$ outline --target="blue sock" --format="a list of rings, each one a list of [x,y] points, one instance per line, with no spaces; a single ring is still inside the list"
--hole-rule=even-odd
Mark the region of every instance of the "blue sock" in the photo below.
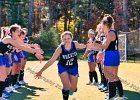
[[[69,91],[69,95],[73,95],[74,91],[70,90]]]

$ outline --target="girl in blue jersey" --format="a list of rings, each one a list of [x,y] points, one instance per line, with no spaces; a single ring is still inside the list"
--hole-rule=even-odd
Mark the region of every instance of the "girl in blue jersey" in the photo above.
[[[89,72],[89,79],[90,81],[86,84],[89,85],[98,85],[98,81],[97,72],[95,71],[96,63],[96,51],[92,50],[87,50],[87,48],[83,56],[84,59],[86,55],[87,57],[88,55],[88,59],[87,62],[88,60]],[[94,30],[90,29],[89,28],[88,34],[88,38],[92,40],[90,41],[95,41],[95,34]],[[94,81],[96,82],[93,82],[93,78],[94,76]]]
[[[77,89],[78,75],[78,71],[77,54],[77,49],[82,49],[86,48],[86,45],[82,44],[80,44],[76,41],[74,42],[72,41],[73,37],[72,33],[68,31],[66,31],[62,33],[61,36],[62,43],[58,46],[54,53],[52,57],[44,66],[36,75],[35,77],[38,78],[40,78],[41,75],[44,70],[45,70],[53,64],[58,57],[59,57],[59,61],[57,65],[58,65],[58,72],[60,76],[62,84],[63,84],[62,95],[63,93],[63,100],[68,100],[69,96],[69,94],[73,94],[74,91],[75,93]]]
[[[124,99],[123,94],[124,96],[123,91],[123,89],[122,84],[118,76],[118,67],[120,64],[120,56],[118,48],[118,35],[114,28],[114,20],[112,16],[110,15],[108,15],[104,17],[101,23],[102,23],[103,27],[103,30],[107,32],[107,36],[106,40],[103,44],[93,43],[94,46],[100,48],[105,49],[104,56],[104,70],[107,75],[109,83],[108,82],[109,92],[109,98],[106,99],[113,100],[122,100]],[[116,93],[116,86],[117,88],[119,93],[119,97],[115,97]]]
[[[11,35],[9,37],[9,35],[5,37],[2,39],[1,38],[0,45],[0,72],[1,70],[0,77],[0,99],[3,99],[2,94],[3,89],[4,91],[5,84],[5,80],[7,76],[6,73],[5,64],[3,60],[3,58],[4,54],[8,52],[8,51],[12,51],[14,48],[15,47],[19,48],[28,52],[35,54],[35,55],[38,59],[42,59],[44,57],[40,54],[43,54],[43,51],[39,49],[33,49],[29,47],[22,45],[21,45],[17,42],[14,40],[20,37],[17,36],[20,34],[20,29],[19,25],[13,25],[10,27],[10,31]]]
[[[5,67],[6,72],[6,76],[7,76],[5,80],[5,93],[4,91],[5,95],[7,92],[11,92],[11,90],[9,88],[10,74],[13,62],[12,63],[11,52],[13,51],[10,50],[4,54],[3,61],[5,65],[6,69]],[[9,27],[3,27],[1,30],[1,40],[2,40],[9,35],[10,35]]]

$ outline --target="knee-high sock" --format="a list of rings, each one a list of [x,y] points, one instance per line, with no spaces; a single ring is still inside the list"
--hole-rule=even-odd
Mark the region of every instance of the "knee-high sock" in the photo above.
[[[9,81],[10,77],[9,79],[10,75],[8,75],[5,81],[5,87],[9,87],[9,85],[10,83],[9,84],[10,80]]]
[[[93,71],[93,76],[96,83],[98,82],[97,72],[95,71]]]
[[[102,76],[104,86],[107,86],[107,82],[108,84],[106,77],[105,79],[104,72]]]
[[[62,89],[63,100],[68,100],[69,96],[69,90],[67,89]]]
[[[2,93],[5,87],[5,82],[4,81],[0,81],[0,97],[2,97]]]
[[[121,81],[119,80],[120,81],[116,81],[115,84],[118,90],[120,98],[121,97],[124,95],[123,91],[123,87]]]
[[[19,81],[22,81],[24,77],[24,70],[21,70],[20,73],[19,77]]]
[[[100,74],[101,79],[101,83],[103,83],[103,79],[102,74],[103,76],[101,65],[101,63],[98,63],[98,66]]]
[[[109,84],[109,99],[115,96],[116,94],[116,86],[114,82],[109,82],[108,86]]]
[[[14,74],[16,75],[11,75],[10,81],[11,81],[12,86],[16,84],[18,79],[19,74]]]
[[[13,86],[15,82],[15,75],[11,75],[10,78],[10,85],[12,85]]]
[[[89,72],[89,78],[90,82],[93,82],[93,72]]]
[[[19,78],[19,74],[15,74],[15,79],[14,84],[17,84]]]

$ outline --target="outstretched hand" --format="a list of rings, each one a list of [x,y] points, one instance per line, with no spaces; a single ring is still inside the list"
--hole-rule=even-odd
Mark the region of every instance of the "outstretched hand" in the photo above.
[[[40,54],[35,54],[36,58],[40,60],[41,61],[45,58]]]
[[[40,79],[42,74],[42,72],[40,71],[36,73],[34,77],[36,78],[34,79]]]
[[[37,49],[35,48],[40,48],[40,45],[38,44],[34,44],[34,48]]]
[[[40,48],[36,48],[36,53],[39,54],[43,54],[45,52]]]
[[[103,52],[99,52],[96,57],[97,61],[98,59],[99,61],[104,59],[104,53]]]

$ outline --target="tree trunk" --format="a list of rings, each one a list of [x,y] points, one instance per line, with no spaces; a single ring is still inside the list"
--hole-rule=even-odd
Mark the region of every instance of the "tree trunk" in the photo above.
[[[128,0],[123,0],[123,12],[124,22],[124,26],[123,30],[124,32],[128,32],[128,13],[127,15],[128,11]],[[126,59],[127,61],[128,49],[128,33],[126,33]]]
[[[123,31],[128,32],[128,0],[123,0],[123,11],[124,23],[124,27]]]
[[[20,9],[21,11],[21,5],[19,0],[18,5],[18,12],[17,17],[17,21],[19,24],[20,16],[20,11],[21,13]]]
[[[53,17],[52,19],[53,15],[54,11],[53,13],[53,7],[51,6],[53,6],[51,2],[51,0],[46,0],[47,3],[48,1],[49,11],[49,21],[50,22],[46,23],[46,31],[48,31],[52,25],[53,23]]]
[[[2,1],[0,1],[0,28],[2,26],[1,22],[2,24],[2,16],[1,18],[2,14],[2,9],[1,5]]]
[[[68,18],[67,8],[65,4],[64,9],[64,15],[65,13],[64,17],[65,15],[64,20],[64,31],[67,31],[67,16]]]
[[[28,30],[28,36],[31,36],[32,34],[32,24],[33,12],[34,4],[34,0],[30,0],[29,13],[29,17]]]

